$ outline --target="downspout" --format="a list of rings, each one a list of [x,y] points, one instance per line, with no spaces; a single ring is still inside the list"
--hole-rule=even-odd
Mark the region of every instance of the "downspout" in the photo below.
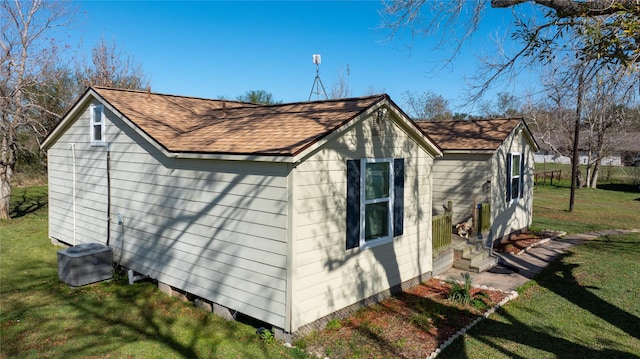
[[[111,206],[111,196],[110,163],[110,143],[108,143],[107,146],[106,168],[107,184],[107,231],[106,246],[109,246],[110,240],[110,226],[111,218],[110,220]]]
[[[76,246],[76,234],[77,230],[76,223],[76,166],[75,147],[75,143],[71,143],[72,161],[72,204],[73,210],[72,208],[73,216],[73,245]]]

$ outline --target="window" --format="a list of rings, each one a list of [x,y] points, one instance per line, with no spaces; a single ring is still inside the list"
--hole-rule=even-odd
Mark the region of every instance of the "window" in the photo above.
[[[364,198],[361,208],[361,224],[364,224],[363,228],[364,234],[364,242],[380,239],[388,239],[391,235],[390,231],[392,227],[391,218],[393,199],[393,194],[390,189],[393,182],[392,169],[392,160],[362,160],[361,165],[362,181],[363,183],[361,196]]]
[[[524,192],[523,190],[524,184],[523,180],[524,164],[524,154],[518,153],[512,153],[507,156],[507,194],[506,198],[507,202],[518,199],[523,197]]]
[[[99,105],[93,105],[93,103],[90,107],[90,141],[92,146],[103,146],[105,142],[104,137],[105,132],[105,128],[104,111],[103,106]]]
[[[392,238],[403,233],[404,159],[363,159],[347,161],[347,241],[346,248],[373,246],[390,242]]]

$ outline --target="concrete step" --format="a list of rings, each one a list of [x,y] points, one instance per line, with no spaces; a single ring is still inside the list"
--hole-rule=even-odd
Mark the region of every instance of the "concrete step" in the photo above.
[[[489,251],[485,249],[480,249],[482,250],[477,250],[467,254],[460,259],[461,260],[470,262],[468,263],[473,266],[477,263],[483,260],[489,256],[490,255]]]
[[[492,268],[498,264],[498,258],[496,257],[490,256],[485,258],[481,261],[472,266],[470,271],[472,271],[478,273],[483,272],[487,270]]]
[[[457,259],[465,257],[469,255],[470,253],[478,251],[483,249],[482,243],[481,242],[477,243],[461,242],[462,243],[458,243],[453,246],[454,253],[454,257]]]
[[[481,272],[491,268],[497,264],[497,257],[492,257],[490,254],[490,250],[484,247],[482,240],[468,239],[470,240],[459,241],[453,245],[454,257],[453,267],[462,270],[474,272]]]
[[[453,266],[454,268],[466,271],[478,273],[483,272],[491,268],[492,268],[498,264],[498,257],[488,256],[479,261],[472,264],[468,261],[464,260],[460,260],[454,261]]]

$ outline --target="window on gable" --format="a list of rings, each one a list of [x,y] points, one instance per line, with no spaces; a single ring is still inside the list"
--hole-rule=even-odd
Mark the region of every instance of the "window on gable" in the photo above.
[[[524,156],[520,153],[512,153],[507,156],[507,194],[506,199],[509,203],[509,201],[516,200],[523,197],[524,192],[523,189]]]
[[[358,247],[377,245],[390,242],[392,238],[403,233],[404,159],[363,159],[347,161],[347,249]]]
[[[105,128],[104,108],[100,105],[93,105],[93,103],[90,107],[90,138],[92,146],[103,146],[105,142],[104,140]]]

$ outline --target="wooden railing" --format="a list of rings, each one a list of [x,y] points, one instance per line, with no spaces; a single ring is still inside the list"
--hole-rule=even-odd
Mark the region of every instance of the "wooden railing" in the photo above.
[[[479,232],[482,233],[490,230],[491,226],[491,207],[490,203],[481,203],[478,207],[478,228]]]
[[[447,247],[451,245],[452,227],[452,212],[446,212],[446,213],[432,217],[433,254],[437,253],[438,251]]]

